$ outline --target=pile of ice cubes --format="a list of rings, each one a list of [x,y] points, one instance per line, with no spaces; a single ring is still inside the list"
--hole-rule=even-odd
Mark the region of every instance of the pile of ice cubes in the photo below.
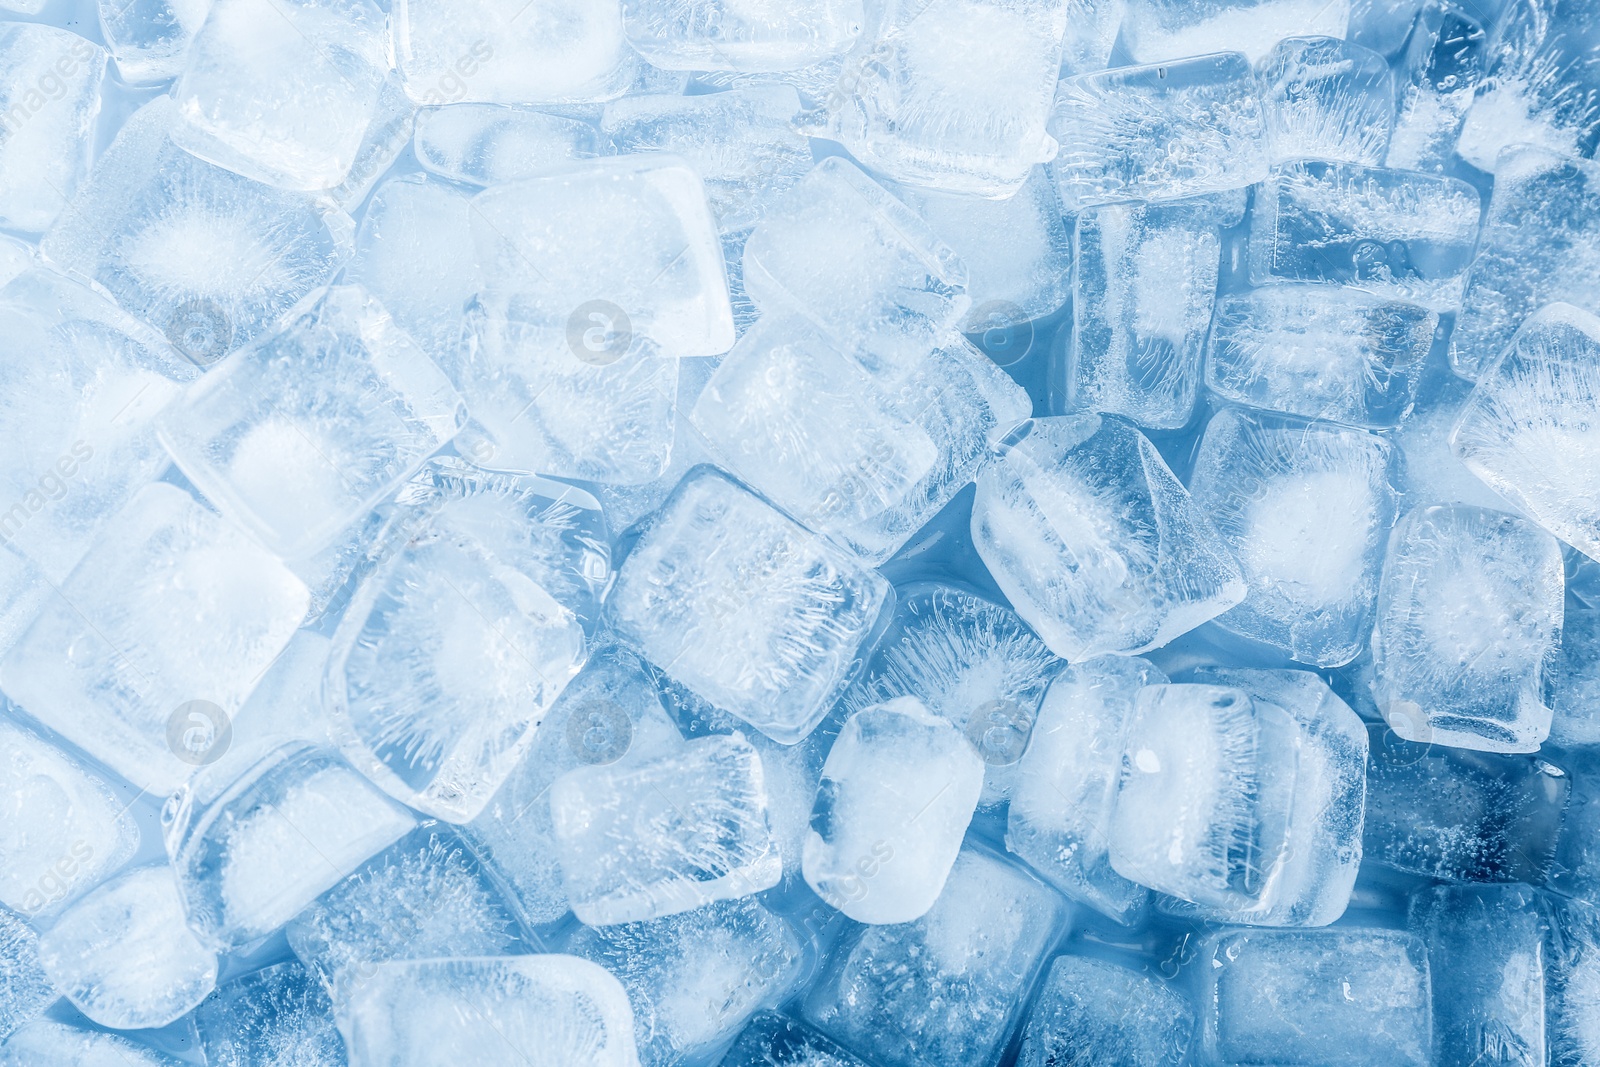
[[[1600,160],[1600,3],[1561,0],[0,0],[0,998],[0,1067],[1265,1067],[1600,1066]]]

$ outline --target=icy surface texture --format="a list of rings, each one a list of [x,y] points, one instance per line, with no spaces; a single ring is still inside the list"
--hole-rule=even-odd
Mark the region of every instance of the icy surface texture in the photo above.
[[[832,133],[868,168],[905,183],[994,198],[1011,197],[1021,188],[1034,164],[1052,159],[1057,146],[1045,129],[1061,66],[1061,43],[1069,15],[1067,0],[929,0],[898,11],[860,65],[834,109]]]
[[[1600,428],[1594,421],[1600,406],[1600,319],[1565,304],[1551,304],[1528,320],[1499,359],[1483,367],[1478,384],[1461,413],[1450,438],[1454,453],[1474,475],[1517,509],[1584,554],[1600,560]]]
[[[1059,86],[1048,130],[1059,141],[1059,153],[1051,164],[1063,205],[1070,212],[1097,205],[1132,200],[1162,201],[1245,187],[1266,177],[1268,162],[1263,113],[1248,58],[1236,52],[1222,52],[1158,66],[1124,67],[1065,79]]]
[[[1254,284],[1306,281],[1346,284],[1382,297],[1421,304],[1441,313],[1458,310],[1477,235],[1480,203],[1476,189],[1457,179],[1341,163],[1298,161],[1275,166],[1266,182],[1256,190],[1249,239],[1249,275]]]
[[[1394,128],[1384,166],[1430,172],[1443,172],[1453,161],[1456,137],[1481,81],[1487,61],[1488,10],[1450,0],[1426,0],[1420,5],[1414,29],[1396,72],[1398,91]]]
[[[901,381],[870,371],[801,317],[767,314],[743,337],[707,383],[689,416],[709,449],[733,471],[806,526],[847,545],[870,564],[883,563],[977,475],[1000,437],[1031,412],[1026,394],[985,356],[953,334]]]
[[[1119,206],[1083,211],[1076,219],[1071,350],[1065,393],[1068,409],[1123,415],[1146,429],[1178,429],[1189,423],[1199,389],[1202,353],[1216,295],[1221,249],[1217,228],[1201,205]]]
[[[1195,965],[1204,984],[1203,1042],[1210,1063],[1235,1064],[1270,1062],[1280,1064],[1353,1065],[1380,1062],[1401,1067],[1425,1067],[1433,1063],[1432,990],[1428,951],[1418,937],[1399,931],[1352,927],[1321,931],[1244,931],[1219,935],[1209,943]]]
[[[961,852],[933,909],[912,923],[863,927],[854,938],[835,946],[827,970],[806,999],[806,1016],[832,1036],[889,1067],[929,1067],[936,1064],[989,1064],[1016,1023],[1024,991],[1036,975],[1044,953],[1064,927],[1064,902],[1047,888],[987,853],[968,849]]]
[[[339,533],[391,492],[455,434],[465,420],[466,410],[446,378],[371,294],[358,286],[340,286],[316,293],[289,315],[282,330],[239,352],[205,375],[160,421],[162,441],[189,479],[233,519],[284,558],[298,558],[328,547]]]
[[[1147,0],[1128,0],[1122,33],[1124,46],[1137,61],[1149,63],[1236,48],[1255,60],[1263,57],[1280,39],[1312,35],[1344,38],[1352,9],[1351,0]]]
[[[1600,744],[1600,564],[1590,560],[1580,560],[1567,571],[1561,648],[1554,662],[1548,665],[1546,676],[1553,716],[1550,740],[1564,746],[1586,746]]]
[[[86,175],[95,126],[101,105],[100,90],[108,56],[104,49],[73,33],[43,25],[9,22],[0,24],[0,111],[5,117],[0,136],[0,226],[34,233],[49,228]]]
[[[127,83],[149,83],[167,81],[183,72],[191,42],[203,24],[211,6],[210,0],[99,0],[97,5],[101,30],[119,75]]]
[[[33,921],[46,921],[131,859],[140,844],[140,831],[127,806],[105,782],[76,759],[16,725],[0,719],[0,903]]]
[[[1207,344],[1205,376],[1207,387],[1221,398],[1261,409],[1379,429],[1394,428],[1410,413],[1437,322],[1437,314],[1414,304],[1388,300],[1351,288],[1310,284],[1270,286],[1218,299]]]
[[[173,857],[191,927],[209,942],[222,947],[240,947],[275,931],[372,856],[413,828],[415,817],[382,794],[329,751],[300,743],[280,747],[244,770],[237,780],[226,782],[226,761],[168,802],[166,835],[168,853]]]
[[[205,21],[190,44],[186,66],[172,93],[179,119],[172,132],[174,141],[194,154],[243,175],[287,189],[318,190],[336,186],[348,176],[376,108],[387,69],[383,11],[370,0],[213,0]]]
[[[1271,645],[1298,661],[1320,667],[1342,666],[1356,658],[1366,644],[1376,598],[1385,544],[1396,513],[1396,498],[1387,478],[1392,450],[1385,440],[1363,431],[1322,422],[1284,421],[1224,408],[1206,425],[1189,484],[1196,506],[1207,515],[1237,559],[1249,590],[1243,602],[1217,618],[1218,626]]]
[[[913,368],[968,311],[967,266],[910,209],[852,165],[837,157],[828,157],[772,205],[745,245],[742,274],[747,291],[764,315],[788,309],[804,315],[871,370],[899,376]]]
[[[545,713],[582,666],[599,608],[599,595],[611,578],[610,555],[599,507],[589,493],[565,483],[480,470],[457,458],[435,460],[408,485],[381,541],[393,548],[361,579],[335,636],[324,693],[334,738],[352,764],[396,798],[440,818],[463,824],[478,814],[524,753]]]
[[[688,912],[648,922],[580,929],[567,950],[604,966],[620,980],[632,1004],[641,1060],[648,1067],[671,1064],[707,1051],[732,1037],[754,1013],[787,999],[802,977],[804,946],[789,923],[751,899],[716,902]]]
[[[856,671],[863,643],[871,635],[892,592],[886,581],[726,477],[707,467],[691,472],[657,514],[622,565],[607,605],[618,633],[661,670],[708,701],[783,743],[797,743],[815,727]]]
[[[764,72],[794,71],[849,50],[867,22],[862,0],[626,0],[622,5],[627,42],[655,66],[670,70]]]
[[[1063,39],[1062,58],[1062,77],[1102,70],[1107,66],[1114,47],[1127,6],[1125,0],[1066,0],[1068,23]]]
[[[349,216],[305,195],[276,189],[196,159],[169,141],[176,106],[161,96],[132,115],[40,246],[45,259],[103,285],[127,312],[159,329],[180,352],[203,367],[273,327],[279,317],[307,293],[330,280],[350,253],[354,228]]]
[[[1008,811],[1006,845],[1059,890],[1126,924],[1135,921],[1149,894],[1111,868],[1109,855],[1111,818],[1121,768],[1124,735],[1137,692],[1145,686],[1165,684],[1168,678],[1145,659],[1106,655],[1067,667],[1051,684],[1038,708],[1038,717],[1019,767]]]
[[[414,148],[418,161],[427,171],[455,181],[476,186],[491,186],[528,177],[553,166],[600,155],[600,136],[594,124],[558,111],[489,103],[452,103],[423,108],[417,114]]]
[[[1017,1067],[1176,1067],[1185,1061],[1194,1026],[1193,1012],[1180,994],[1155,978],[1097,959],[1066,955],[1051,962],[1046,982],[1036,999],[1024,1031]]]
[[[1421,507],[1407,514],[1394,530],[1385,560],[1372,638],[1374,699],[1392,728],[1402,738],[1497,752],[1524,752],[1536,750],[1549,732],[1552,711],[1543,703],[1543,669],[1560,643],[1564,580],[1560,550],[1556,540],[1525,520],[1478,507]]]
[[[5,693],[28,713],[136,784],[161,795],[172,791],[209,757],[209,739],[185,740],[186,715],[195,711],[214,725],[237,711],[294,631],[307,608],[307,589],[280,562],[173,485],[158,483],[146,487],[107,525],[106,534],[88,553],[2,664]]]
[[[421,106],[460,103],[528,104],[597,101],[619,96],[634,77],[618,3],[587,0],[499,0],[395,0],[390,16],[394,60],[411,98]]]
[[[161,336],[122,312],[90,289],[40,268],[21,272],[0,291],[0,446],[12,459],[0,481],[13,506],[0,513],[0,535],[10,548],[32,559],[51,582],[61,583],[114,514],[168,462],[153,429],[157,414],[198,374],[193,365],[178,356]]]
[[[182,1061],[108,1032],[80,1029],[47,1019],[40,1019],[30,1024],[0,1044],[0,1067],[39,1067],[42,1063],[54,1067],[182,1067]]]
[[[1574,1065],[1592,1061],[1600,1051],[1600,1032],[1595,1028],[1600,992],[1595,980],[1600,976],[1600,914],[1586,904],[1554,898],[1549,901],[1551,931],[1546,944],[1546,1037],[1552,1064]]]
[[[347,1061],[344,1043],[334,1024],[331,1001],[314,976],[297,962],[280,963],[222,985],[196,1010],[195,1021],[208,1067],[253,1067],[257,1064],[270,1063],[291,1067],[345,1067]]]
[[[579,1063],[596,1067],[637,1067],[639,1061],[634,1036],[634,1014],[617,979],[593,963],[563,955],[393,962],[380,965],[347,1005],[351,1067],[430,1067],[439,1063],[470,1062],[487,1067],[559,1067]]]
[[[1395,113],[1394,79],[1383,57],[1362,46],[1332,37],[1293,37],[1280,42],[1257,64],[1257,78],[1262,94],[1269,151],[1274,162],[1300,158],[1332,160],[1375,166],[1385,162]]]
[[[701,178],[686,162],[669,154],[644,154],[578,162],[482,192],[471,203],[471,224],[486,288],[510,301],[517,318],[561,326],[593,360],[612,359],[629,346],[604,342],[598,350],[583,338],[596,324],[625,335],[631,331],[653,340],[667,357],[719,355],[733,345],[734,333],[720,244]]]
[[[1456,151],[1479,170],[1495,172],[1501,151],[1511,144],[1527,144],[1585,158],[1593,156],[1600,138],[1600,105],[1595,101],[1600,84],[1593,53],[1600,44],[1600,13],[1581,0],[1517,0],[1507,4],[1490,40],[1488,69],[1463,125]]]
[[[720,1067],[869,1067],[865,1063],[810,1026],[774,1012],[763,1012],[754,1017],[720,1063]]]
[[[807,882],[825,901],[859,922],[878,924],[904,923],[922,917],[938,898],[956,858],[982,789],[984,764],[952,721],[934,714],[913,697],[902,697],[855,712],[844,726],[826,758],[804,849],[803,871]]]
[[[457,835],[437,824],[424,824],[335,886],[297,916],[287,929],[288,942],[311,976],[343,1003],[376,974],[378,966],[391,960],[513,955],[526,950],[522,929],[495,879]]]
[[[980,476],[972,518],[972,538],[990,573],[1016,609],[1056,654],[1075,661],[1106,652],[1134,654],[1158,647],[1241,602],[1246,590],[1236,562],[1147,438],[1120,418],[1072,416],[1034,420],[1026,433]]]
[[[218,960],[190,931],[172,867],[162,863],[124,873],[73,904],[38,941],[39,959],[53,986],[93,1021],[109,1027],[125,1029],[161,1026],[176,1020],[200,1003],[215,987]]]
[[[0,1041],[20,1029],[42,1014],[58,997],[51,980],[40,965],[37,933],[23,919],[6,909],[0,907]]]
[[[565,889],[577,918],[592,926],[637,922],[688,911],[715,900],[748,896],[774,886],[782,874],[782,861],[771,835],[762,761],[750,743],[735,735],[703,738],[685,744],[677,751],[633,764],[588,766],[571,769],[551,784],[549,800]]]

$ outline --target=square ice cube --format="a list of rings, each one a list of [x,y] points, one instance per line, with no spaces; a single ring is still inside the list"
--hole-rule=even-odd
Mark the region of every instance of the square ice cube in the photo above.
[[[1036,419],[980,476],[970,524],[977,553],[1019,614],[1057,655],[1075,661],[1106,652],[1136,654],[1162,645],[1239,603],[1247,591],[1236,562],[1147,437],[1119,418],[1087,415]]]
[[[1249,590],[1243,602],[1217,618],[1216,625],[1277,648],[1297,661],[1321,667],[1341,666],[1356,658],[1368,641],[1387,536],[1397,514],[1397,497],[1388,480],[1392,449],[1387,441],[1364,431],[1332,424],[1263,417],[1227,407],[1213,417],[1200,441],[1189,486],[1196,505],[1207,514],[1238,561]]]
[[[316,978],[297,962],[288,960],[223,984],[195,1010],[195,1024],[208,1067],[248,1067],[260,1063],[287,1063],[299,1067],[343,1067],[347,1063],[345,1045],[335,1025],[331,1000]]]
[[[312,296],[288,316],[281,330],[238,352],[201,379],[161,418],[160,437],[178,465],[201,491],[281,557],[303,557],[328,546],[345,529],[414,472],[426,458],[449,441],[466,421],[465,407],[441,371],[368,292],[354,285],[331,288]]]
[[[6,694],[32,716],[142,788],[165,795],[183,783],[210,754],[188,746],[185,734],[191,715],[201,715],[214,729],[224,729],[297,628],[309,602],[305,586],[276,559],[175,486],[159,482],[143,488],[116,517],[0,666]]]
[[[1543,702],[1543,670],[1560,642],[1564,581],[1561,551],[1555,539],[1528,521],[1500,512],[1459,505],[1414,508],[1393,530],[1384,564],[1372,641],[1373,667],[1372,693],[1385,719],[1401,738],[1496,752],[1534,752],[1548,734],[1552,712]]]
[[[815,727],[851,679],[863,647],[893,594],[886,580],[712,468],[691,470],[654,518],[624,562],[608,601],[615,629],[658,668],[711,703],[735,715],[781,743],[797,743]]]
[[[1442,174],[1454,163],[1456,143],[1464,117],[1473,102],[1488,63],[1488,35],[1492,10],[1469,9],[1451,0],[1430,0],[1420,5],[1408,43],[1396,66],[1398,90],[1394,128],[1384,166]],[[1413,14],[1402,8],[1394,12],[1408,19]]]
[[[1257,63],[1256,74],[1263,101],[1269,150],[1274,163],[1301,157],[1377,166],[1384,164],[1395,119],[1395,80],[1384,57],[1360,45],[1333,37],[1296,36],[1279,42]]]
[[[43,24],[0,22],[0,226],[34,232],[46,230],[65,207],[88,171],[89,155],[101,106],[100,91],[107,59],[105,50],[76,34]]]
[[[286,189],[312,191],[334,188],[347,178],[375,112],[388,67],[384,14],[372,0],[213,0],[205,21],[190,43],[186,68],[172,91],[178,117],[171,136],[179,146],[202,158],[259,181]]]
[[[1175,1067],[1184,1062],[1194,1026],[1194,1011],[1174,988],[1149,975],[1095,958],[1065,955],[1053,960],[1045,983],[1031,1010],[1017,1063],[1019,1067],[1088,1067],[1092,1062],[1131,1067]]]
[[[748,293],[765,315],[785,309],[801,313],[872,370],[903,374],[915,366],[964,316],[970,303],[966,295],[966,265],[906,206],[841,157],[828,157],[768,208],[766,218],[754,230],[744,248],[743,278]]]
[[[654,66],[670,70],[703,71],[783,72],[807,67],[848,51],[867,23],[862,0],[626,0],[622,5],[625,30],[629,43]]]
[[[1518,510],[1588,556],[1600,560],[1600,427],[1594,419],[1600,408],[1600,319],[1567,304],[1550,304],[1525,322],[1500,358],[1483,366],[1477,385],[1459,415],[1450,436],[1451,449],[1467,469]]]
[[[721,249],[701,178],[686,162],[669,154],[646,153],[575,163],[480,193],[471,203],[471,222],[486,288],[509,298],[524,317],[546,317],[565,326],[568,336],[602,360],[629,346],[607,340],[595,348],[586,338],[596,326],[625,338],[646,335],[669,357],[719,355],[733,345],[734,333]]]
[[[1061,147],[1051,166],[1065,210],[1071,214],[1086,207],[1132,200],[1168,200],[1245,187],[1266,177],[1268,161],[1263,114],[1249,60],[1239,52],[1221,52],[1157,66],[1125,67],[1067,78],[1059,85],[1049,128]]]
[[[130,84],[163,82],[180,75],[186,65],[190,44],[204,22],[211,7],[211,0],[98,0],[97,6],[101,31],[121,79]]]
[[[38,949],[38,935],[27,923],[4,907],[0,907],[0,1042],[4,1040],[41,1015],[60,995],[40,965]],[[5,1049],[0,1047],[0,1055],[4,1055]]]
[[[562,113],[562,108],[543,109],[488,103],[456,103],[425,107],[417,112],[414,150],[419,163],[429,172],[464,184],[486,187],[530,177],[545,169],[601,155],[600,134],[592,122]]]
[[[1349,26],[1352,0],[1128,0],[1123,26],[1123,44],[1134,59],[1147,64],[1224,49],[1238,49],[1252,60],[1260,59],[1282,38],[1318,35],[1343,39]]]
[[[1277,165],[1254,194],[1247,264],[1251,282],[1258,285],[1288,281],[1314,281],[1347,285],[1387,298],[1421,304],[1441,313],[1458,311],[1478,232],[1480,204],[1477,189],[1458,179],[1342,163],[1302,160]]]
[[[1411,411],[1438,320],[1437,313],[1414,304],[1387,300],[1353,288],[1309,284],[1270,286],[1218,298],[1207,343],[1206,386],[1223,399],[1265,410],[1348,423],[1373,429],[1394,429]]]

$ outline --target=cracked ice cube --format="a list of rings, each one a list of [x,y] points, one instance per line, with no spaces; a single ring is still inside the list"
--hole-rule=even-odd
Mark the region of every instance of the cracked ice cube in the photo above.
[[[1293,37],[1279,42],[1257,65],[1256,73],[1263,99],[1268,144],[1273,163],[1299,158],[1333,160],[1372,166],[1383,165],[1395,119],[1395,87],[1387,61],[1372,50],[1334,37]]]
[[[1130,424],[1117,418],[1089,415],[1037,419],[979,478],[971,525],[976,550],[1017,611],[1056,654],[1074,662],[1105,652],[1136,654],[1162,645],[1238,604],[1247,592],[1236,561],[1150,442]]]
[[[1450,437],[1451,452],[1477,477],[1516,508],[1589,557],[1600,558],[1600,429],[1595,416],[1600,407],[1600,319],[1565,304],[1552,304],[1525,322],[1501,357],[1483,368],[1477,385],[1460,412]]]
[[[1494,752],[1534,752],[1549,733],[1552,711],[1542,703],[1543,671],[1560,642],[1564,581],[1561,551],[1555,539],[1528,521],[1497,511],[1461,505],[1416,508],[1394,529],[1385,560],[1372,639],[1374,699],[1390,726],[1402,738]]]
[[[599,131],[588,121],[552,111],[490,103],[456,103],[422,108],[416,118],[415,151],[419,162],[427,171],[458,182],[485,187],[533,176],[544,169],[601,155]]]
[[[812,731],[852,678],[860,652],[893,594],[886,580],[713,469],[701,467],[689,473],[660,510],[622,565],[608,602],[615,630],[665,673],[706,700],[750,724],[781,743],[794,744]]]
[[[1051,165],[1064,208],[1071,214],[1087,207],[1132,200],[1171,200],[1248,186],[1265,178],[1268,164],[1263,112],[1248,58],[1237,52],[1221,52],[1157,66],[1125,67],[1067,78],[1060,83],[1049,128],[1061,146]]]
[[[0,225],[30,232],[44,231],[61,214],[88,171],[89,157],[101,104],[100,93],[107,57],[105,50],[76,34],[43,24],[0,22]]]
[[[0,672],[6,693],[32,716],[136,784],[157,794],[168,794],[188,779],[206,755],[187,748],[182,733],[185,710],[200,706],[206,718],[224,720],[238,711],[265,671],[289,641],[306,610],[309,598],[304,585],[275,558],[175,486],[158,482],[143,488],[117,516],[6,658]]]
[[[333,1006],[326,991],[300,963],[289,960],[223,984],[195,1010],[195,1023],[207,1067],[249,1067],[261,1063],[277,1063],[299,1067],[346,1067],[345,1045],[334,1023]]]
[[[1091,1067],[1092,1063],[1113,1067],[1175,1067],[1184,1062],[1194,1024],[1194,1012],[1175,988],[1149,975],[1095,958],[1065,955],[1052,961],[1046,982],[1032,1008],[1017,1062],[1019,1067]]]
[[[100,26],[118,73],[124,82],[132,84],[163,82],[180,75],[186,65],[190,44],[204,22],[211,7],[211,0],[97,0]]]
[[[1352,0],[1128,0],[1122,33],[1124,44],[1135,61],[1152,63],[1227,49],[1239,49],[1254,62],[1284,38],[1311,36],[1345,37],[1349,22]]]
[[[703,71],[784,72],[807,67],[849,50],[866,23],[862,0],[623,0],[623,21],[629,43],[655,67],[670,70]]]
[[[171,867],[164,862],[123,873],[71,906],[39,940],[40,960],[53,985],[89,1018],[105,1026],[120,1029],[159,1027],[175,1021],[199,1004],[215,988],[218,960],[187,927],[183,902]]]
[[[1304,423],[1222,409],[1205,428],[1190,480],[1191,495],[1237,558],[1249,590],[1243,602],[1217,618],[1216,625],[1273,646],[1298,661],[1323,667],[1341,666],[1356,658],[1366,643],[1376,599],[1385,543],[1396,514],[1396,495],[1388,480],[1392,449],[1385,440],[1361,430],[1320,422]]]

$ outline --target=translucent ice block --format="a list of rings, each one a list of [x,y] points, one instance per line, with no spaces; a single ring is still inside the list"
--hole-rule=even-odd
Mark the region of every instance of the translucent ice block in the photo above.
[[[1523,752],[1536,750],[1548,734],[1552,711],[1542,702],[1544,665],[1561,641],[1563,566],[1557,541],[1524,519],[1465,505],[1414,509],[1395,527],[1385,560],[1372,640],[1375,700],[1390,725],[1401,738],[1490,751]]]
[[[1262,93],[1269,150],[1274,163],[1302,157],[1377,166],[1384,163],[1395,118],[1395,87],[1387,61],[1372,50],[1334,37],[1292,37],[1279,42],[1257,65],[1257,78]]]
[[[0,1067],[35,1067],[47,1063],[54,1067],[182,1067],[182,1061],[148,1047],[107,1032],[75,1028],[47,1019],[39,1019],[25,1027],[0,1045]]]
[[[1184,1062],[1194,1026],[1194,1011],[1174,988],[1149,975],[1094,958],[1066,955],[1053,960],[1044,986],[1032,1007],[1023,1038],[1017,1067],[1086,1067],[1095,1062],[1119,1067],[1176,1067]]]
[[[1579,559],[1567,571],[1561,649],[1547,671],[1553,717],[1550,739],[1561,746],[1586,746],[1600,744],[1600,563],[1587,559]]]
[[[1123,43],[1131,55],[1140,62],[1151,63],[1223,49],[1238,49],[1254,60],[1266,54],[1281,38],[1319,34],[1340,39],[1345,36],[1352,7],[1351,0],[1129,0],[1123,26]]]
[[[59,996],[39,962],[38,935],[25,921],[7,909],[0,907],[0,1042],[42,1014]]]
[[[621,6],[628,42],[653,65],[668,70],[770,72],[790,71],[806,67],[848,50],[867,23],[861,0],[665,0],[628,0]]]
[[[73,33],[37,23],[0,22],[0,226],[34,232],[47,229],[67,204],[88,171],[88,161],[101,104],[100,93],[107,57],[104,49]]]
[[[251,1067],[262,1062],[307,1067],[343,1067],[347,1063],[345,1045],[334,1023],[332,1002],[313,974],[296,961],[288,961],[251,973],[222,985],[195,1010],[195,1023],[208,1067]]]
[[[720,1062],[720,1067],[869,1067],[865,1063],[810,1026],[774,1012],[762,1012],[751,1020],[727,1054]]]
[[[1425,0],[1416,14],[1415,27],[1397,67],[1398,96],[1394,128],[1384,166],[1439,173],[1453,163],[1456,140],[1465,114],[1471,105],[1487,65],[1488,11],[1451,0]]]
[[[419,162],[426,170],[457,182],[487,187],[531,176],[546,168],[600,155],[600,136],[593,123],[552,110],[487,103],[455,103],[422,108],[417,115],[415,150]]]
[[[181,74],[186,64],[189,46],[211,7],[211,0],[99,0],[97,5],[101,30],[122,81],[130,83],[149,83],[165,81]]]

